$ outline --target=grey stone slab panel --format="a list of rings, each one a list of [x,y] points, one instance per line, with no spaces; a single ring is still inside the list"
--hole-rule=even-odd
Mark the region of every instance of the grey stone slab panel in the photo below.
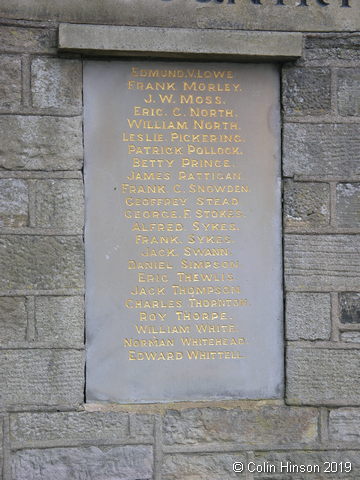
[[[283,109],[286,114],[293,115],[322,115],[331,111],[331,70],[328,68],[296,68],[285,68],[283,71]]]
[[[352,343],[359,344],[360,342],[360,332],[358,331],[345,331],[347,332],[342,332],[340,335],[340,341],[347,343]]]
[[[5,109],[14,110],[18,109],[21,103],[22,87],[21,64],[21,58],[19,57],[7,55],[0,55],[0,108]]]
[[[128,62],[87,61],[85,65],[85,143],[86,239],[87,395],[88,401],[155,402],[252,398],[280,398],[283,387],[281,236],[280,201],[279,80],[277,67],[270,65],[212,63],[198,64],[179,62],[146,62],[133,60]],[[236,189],[233,180],[249,183],[251,192],[237,194],[232,201],[242,207],[243,211],[213,210],[209,228],[217,228],[223,214],[232,222],[233,234],[226,239],[209,236],[207,247],[215,241],[230,242],[228,251],[193,249],[194,235],[198,233],[196,218],[205,220],[208,210],[199,208],[202,201],[195,184],[212,189],[207,195],[215,205],[228,203],[229,196],[218,188]],[[223,105],[229,105],[228,114],[240,120],[232,126],[240,129],[241,137],[236,136],[230,146],[225,125],[211,122],[201,131],[191,114],[198,109],[180,102],[187,98],[189,80],[194,74],[199,78],[190,84],[212,93],[215,88],[221,88]],[[137,112],[149,99],[147,92],[132,87],[145,84],[140,79],[147,75],[168,75],[172,104],[163,104],[155,91],[152,98],[159,108],[156,124]],[[242,93],[233,95],[226,82],[205,81],[210,75],[213,80],[218,76],[229,75],[237,88],[241,82]],[[211,161],[206,164],[212,184],[203,175],[205,148],[209,157],[220,159],[229,154],[228,166]],[[212,264],[187,263],[183,260],[219,260],[221,256],[239,263]],[[154,125],[161,137],[152,151],[149,134]],[[163,219],[179,229],[173,239],[164,226]],[[143,277],[144,261],[157,260],[150,267],[150,277]],[[169,161],[159,169],[158,160],[151,167],[146,149],[152,158]],[[186,123],[172,123],[179,108]],[[217,311],[222,313],[222,317],[232,321],[221,328]],[[192,188],[187,182],[195,177],[184,175],[192,170],[197,176]],[[157,76],[145,81],[153,85],[163,84]],[[195,162],[193,167],[185,167],[189,153]],[[222,271],[223,281],[217,274],[224,264],[229,269]],[[162,185],[154,187],[154,179],[161,177]],[[238,332],[235,339],[221,333]],[[157,248],[153,258],[149,240]],[[141,228],[161,228],[151,233]],[[171,119],[171,133],[164,119]],[[210,131],[216,140],[208,144]],[[195,95],[201,102],[209,96]],[[189,210],[192,216],[185,216],[183,207]],[[195,237],[196,247],[204,240]],[[224,177],[223,170],[229,170],[229,176]],[[180,194],[173,196],[180,184]],[[135,146],[140,152],[134,158]],[[206,235],[204,226],[200,225],[201,232]],[[137,168],[138,157],[143,167]],[[194,277],[195,269],[202,272]]]
[[[28,184],[26,181],[18,179],[0,179],[0,227],[12,227],[16,228],[21,227],[28,226],[29,220],[29,193]]]
[[[338,109],[340,115],[349,116],[360,116],[360,68],[355,68],[353,69],[343,69],[338,71],[338,89],[337,93]]]
[[[1,25],[0,28],[0,51],[13,52],[46,53],[55,51],[57,44],[56,30],[48,28],[30,28],[12,25],[13,26]]]
[[[289,346],[287,352],[287,400],[288,404],[305,405],[360,405],[360,350],[351,350],[303,347]]]
[[[313,226],[318,226],[329,225],[330,221],[330,189],[329,185],[324,183],[304,182],[294,182],[290,179],[286,179],[283,184],[284,192],[283,202],[284,208],[284,227],[301,227],[305,228]]]
[[[285,258],[284,266],[285,272],[285,285],[288,290],[300,290],[304,291],[308,290],[312,291],[322,289],[337,290],[347,290],[358,289],[360,286],[360,258],[359,254],[360,244],[360,235],[291,235],[289,234],[285,236],[284,252]]]
[[[37,342],[44,342],[57,347],[71,346],[81,346],[84,342],[84,298],[79,296],[71,296],[67,297],[55,296],[43,296],[35,298],[36,335]]]
[[[232,453],[192,454],[180,454],[164,455],[161,467],[161,476],[162,480],[195,480],[223,479],[230,480],[239,478],[239,473],[233,472],[233,462],[246,462],[246,455],[242,452],[237,453]]]
[[[56,405],[71,406],[80,404],[83,400],[84,372],[84,365],[83,352],[72,350],[0,350],[0,404],[7,406],[52,406]]]
[[[340,322],[344,324],[360,324],[360,293],[356,292],[345,292],[345,293],[339,293]]]
[[[356,408],[339,408],[341,409],[331,410],[329,414],[329,439],[332,441],[360,443],[360,409]]]
[[[69,112],[80,113],[82,106],[82,64],[80,60],[76,60],[44,57],[40,57],[32,60],[31,67],[31,78],[32,104],[35,109],[51,109],[55,111],[64,109]]]
[[[215,408],[200,408],[177,411],[178,410],[168,410],[164,418],[163,429],[164,443],[170,445],[198,445],[219,442],[225,444],[229,442],[256,445],[270,444],[274,446],[294,443],[308,445],[318,441],[318,413],[316,409],[308,408],[291,408],[284,406],[253,406],[246,408],[227,409]]]
[[[360,456],[358,451],[344,451],[328,450],[326,451],[314,451],[304,452],[300,451],[270,452],[255,452],[254,463],[263,473],[254,473],[254,480],[325,480],[328,478],[334,480],[345,479],[358,479],[360,472]],[[346,464],[347,468],[346,471],[344,462],[350,462],[351,464]],[[251,471],[255,467],[251,465]],[[331,465],[328,463],[335,462]]]
[[[26,340],[27,322],[26,299],[23,297],[0,297],[0,345],[3,346],[13,342],[20,342]]]
[[[307,124],[285,123],[283,134],[283,171],[285,176],[303,175],[330,176],[340,176],[344,177],[354,175],[359,175],[360,171],[360,124]]]
[[[298,293],[288,292],[286,296],[286,336],[288,340],[329,340],[331,333],[331,316],[330,295],[325,293]]]
[[[84,221],[84,201],[83,182],[80,180],[50,179],[42,181],[36,181],[33,186],[33,190],[35,199],[35,210],[34,214],[36,227],[45,228],[54,228],[67,230],[76,233],[82,233]]]
[[[82,123],[80,117],[73,117],[27,116],[7,116],[0,116],[0,142],[2,146],[0,154],[0,167],[5,169],[20,170],[79,170],[82,166]]]
[[[305,47],[303,52],[304,56],[303,56],[305,63],[314,63],[328,65],[350,65],[359,61],[360,59],[360,35],[357,33],[344,34],[324,34],[320,36],[310,35],[305,38]]]
[[[339,183],[336,187],[336,222],[339,227],[354,227],[360,228],[360,183]]]
[[[32,290],[30,289],[42,290],[82,288],[84,272],[83,243],[81,237],[25,236],[0,236],[0,268],[2,272],[2,277],[0,281],[0,291],[15,290]]]
[[[12,414],[10,421],[10,437],[12,448],[20,448],[30,445],[35,448],[39,442],[46,445],[49,442],[66,445],[77,442],[88,443],[102,441],[106,440],[108,442],[119,440],[124,441],[128,435],[129,423],[128,414],[120,412],[84,412],[26,413]]]
[[[322,31],[355,31],[359,29],[360,17],[355,5],[351,8],[341,8],[341,2],[328,2],[327,6],[308,0],[308,6],[299,7],[296,0],[284,0],[284,5],[277,5],[272,1],[265,0],[256,4],[251,0],[226,2],[222,4],[212,1],[206,3],[193,0],[174,0],[170,2],[160,2],[145,0],[135,0],[131,2],[110,0],[103,2],[92,0],[85,5],[84,0],[64,0],[61,5],[55,2],[50,4],[45,0],[3,0],[0,10],[0,15],[6,18],[63,21],[82,23],[115,24],[176,27],[227,28],[251,30]],[[347,0],[349,6],[356,4],[356,0]]]
[[[13,480],[100,480],[146,480],[151,480],[153,476],[153,459],[152,446],[140,446],[106,447],[60,448],[37,450],[21,450],[14,453],[12,459]]]
[[[231,57],[249,59],[257,58],[262,59],[289,59],[300,57],[302,52],[302,38],[300,34],[267,32],[238,32],[219,30],[175,29],[131,27],[61,24],[59,30],[59,50],[116,55],[139,55],[172,56],[193,55],[208,56],[214,58],[227,58]]]

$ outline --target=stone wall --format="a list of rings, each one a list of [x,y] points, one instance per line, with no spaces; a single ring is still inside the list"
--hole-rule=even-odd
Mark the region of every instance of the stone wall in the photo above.
[[[239,478],[250,480],[326,479],[358,479],[360,475],[360,212],[360,159],[360,34],[305,34],[304,56],[296,62],[283,65],[284,282],[286,295],[286,399],[273,401],[248,401],[161,405],[88,405],[84,398],[84,292],[82,142],[82,58],[57,53],[57,24],[3,19],[0,28],[0,415],[0,470],[3,480],[213,480]],[[346,474],[303,474],[233,473],[232,464],[236,461],[260,463],[287,461],[300,464],[320,464],[327,461],[352,461],[354,470]]]

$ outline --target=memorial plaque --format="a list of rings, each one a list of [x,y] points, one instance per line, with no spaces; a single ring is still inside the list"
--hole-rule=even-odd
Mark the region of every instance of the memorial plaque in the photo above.
[[[282,395],[283,372],[281,272],[280,144],[279,73],[275,65],[126,61],[87,61],[84,70],[85,123],[86,251],[87,389],[87,401],[148,402],[248,398],[276,398]]]

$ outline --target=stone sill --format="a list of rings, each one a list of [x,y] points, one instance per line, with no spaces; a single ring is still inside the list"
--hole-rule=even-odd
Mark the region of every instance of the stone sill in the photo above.
[[[301,57],[303,44],[301,33],[275,32],[247,32],[243,31],[163,28],[95,25],[73,24],[60,24],[58,48],[60,52],[77,52],[85,55],[110,56],[145,56],[190,59],[194,58],[206,60],[261,61],[287,61]]]

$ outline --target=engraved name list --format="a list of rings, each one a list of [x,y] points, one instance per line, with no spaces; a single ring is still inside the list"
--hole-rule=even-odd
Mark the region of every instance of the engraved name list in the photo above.
[[[87,284],[88,396],[100,400],[144,402],[212,398],[254,397],[259,394],[269,396],[278,395],[281,376],[280,325],[281,301],[279,293],[280,277],[278,119],[278,76],[275,66],[254,65],[127,62],[88,62],[85,69],[86,243]]]

